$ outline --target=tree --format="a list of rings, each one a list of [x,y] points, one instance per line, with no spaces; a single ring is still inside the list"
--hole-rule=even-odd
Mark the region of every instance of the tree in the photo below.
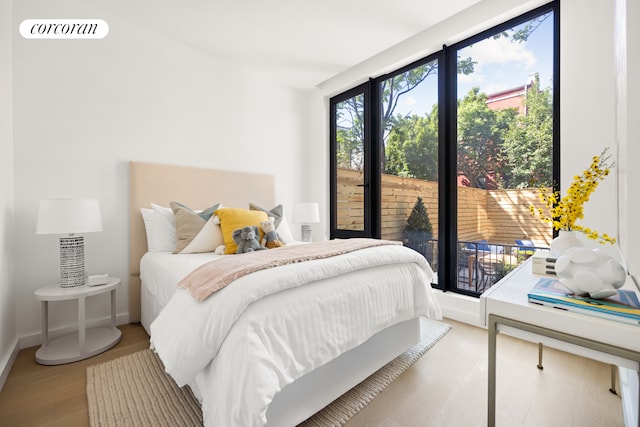
[[[419,195],[415,204],[408,218],[404,233],[404,245],[426,256],[428,260],[433,260],[432,246],[428,244],[433,232],[432,227],[427,210],[422,199]]]
[[[410,135],[411,129],[410,119],[401,116],[397,116],[390,119],[391,129],[385,148],[384,165],[384,173],[397,176],[408,177],[413,177],[413,176],[407,164],[405,149],[408,141],[410,141]]]
[[[540,83],[537,74],[531,86],[527,91],[525,101],[525,113],[514,118],[510,123],[509,129],[504,133],[503,151],[506,161],[505,175],[509,188],[520,188],[544,186],[552,186],[552,168],[553,158],[552,154],[553,140],[553,105],[551,89],[540,90]]]
[[[364,96],[358,95],[342,102],[338,105],[336,121],[337,125],[337,154],[339,167],[346,167],[352,169],[361,169],[363,160],[364,116]],[[410,70],[400,73],[393,77],[382,81],[378,89],[380,94],[381,102],[381,152],[385,154],[387,139],[396,119],[394,115],[400,97],[416,88],[430,75],[436,75],[438,71],[438,64],[436,60],[416,67]],[[475,62],[470,58],[458,58],[457,68],[459,74],[473,74]],[[386,159],[383,159],[382,169],[384,170]]]
[[[419,166],[419,159],[434,162],[437,158],[424,153],[419,153],[418,148],[428,149],[431,145],[416,141],[409,143],[400,139],[403,134],[408,138],[421,134],[414,128],[419,124],[413,116],[402,117],[394,116],[400,97],[414,90],[428,77],[438,73],[438,62],[431,61],[395,75],[380,82],[378,89],[381,104],[372,108],[380,108],[380,152],[384,154],[381,162],[382,170],[402,176],[410,176],[421,177],[430,175],[431,165]],[[478,122],[468,121],[462,132],[481,130],[486,119],[485,127],[490,133],[485,135],[466,133],[463,139],[458,138],[462,171],[469,177],[472,186],[486,187],[487,171],[503,170],[499,147],[501,143],[501,131],[508,127],[508,122],[515,114],[511,111],[492,114],[477,108],[475,111],[468,111],[467,115],[479,114]],[[364,139],[364,97],[358,96],[340,103],[337,120],[338,124],[337,136],[338,140],[337,157],[339,167],[347,167],[351,169],[361,169],[364,161],[363,143]],[[515,43],[524,42],[552,13],[548,13],[532,19],[519,26],[496,34],[494,38],[506,37]],[[474,73],[476,62],[470,57],[457,57],[457,74],[468,75]],[[405,119],[411,121],[415,125],[413,130],[394,128],[406,125]],[[476,155],[471,152],[473,147],[481,149]],[[466,100],[471,104],[478,99],[470,99]],[[494,164],[488,165],[487,155],[491,156],[489,161]],[[410,150],[406,153],[401,153],[405,149]]]
[[[438,175],[438,106],[434,105],[430,114],[423,117],[416,115],[405,117],[397,116],[393,118],[391,129],[386,146],[385,160],[385,173],[394,175],[433,181],[437,181]]]
[[[438,66],[437,61],[433,61],[396,75],[394,77],[384,80],[380,83],[381,105],[382,138],[385,144],[394,123],[393,114],[397,106],[398,101],[402,95],[407,93],[415,88],[429,76],[437,74]]]
[[[336,149],[337,163],[338,167],[355,170],[360,170],[363,168],[364,156],[363,150],[364,132],[364,116],[363,95],[358,95],[337,104],[336,109],[336,133],[337,145]]]
[[[422,232],[428,234],[432,234],[432,225],[429,218],[428,213],[421,197],[419,195],[415,204],[407,220],[407,224],[404,231],[415,232]]]
[[[421,65],[396,75],[393,77],[385,80],[380,83],[381,103],[381,123],[383,146],[383,153],[386,145],[387,139],[394,124],[394,117],[393,115],[400,97],[418,87],[425,79],[431,75],[436,75],[438,71],[438,61],[431,61],[431,62]],[[476,63],[470,58],[464,58],[458,57],[457,62],[457,70],[458,74],[468,75],[474,73],[474,67]]]
[[[501,169],[502,157],[501,152],[502,136],[508,127],[509,123],[517,113],[514,109],[507,109],[493,112],[487,105],[487,95],[479,92],[479,88],[473,87],[463,99],[458,102],[458,169],[469,181],[469,186],[477,188],[487,188],[487,177],[494,174],[497,170]]]
[[[532,19],[523,24],[518,30],[512,29],[494,35],[494,40],[502,37],[510,38],[514,42],[526,42],[531,34],[546,20],[552,15],[552,12],[549,12]]]

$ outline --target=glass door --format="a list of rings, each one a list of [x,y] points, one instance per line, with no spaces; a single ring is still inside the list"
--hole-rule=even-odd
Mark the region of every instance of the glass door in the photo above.
[[[378,237],[373,227],[376,216],[372,208],[372,192],[377,186],[372,180],[371,167],[370,132],[372,118],[367,104],[370,93],[370,83],[366,83],[336,97],[331,99],[330,104],[331,124],[330,128],[332,173],[331,180],[332,211],[331,216],[331,238],[364,237]]]

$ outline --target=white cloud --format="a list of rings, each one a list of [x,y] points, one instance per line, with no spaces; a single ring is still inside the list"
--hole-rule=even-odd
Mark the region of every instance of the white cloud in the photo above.
[[[520,82],[522,78],[522,70],[526,71],[525,75],[532,71],[538,62],[534,53],[527,49],[526,43],[511,42],[508,38],[502,37],[498,39],[489,38],[466,48],[460,51],[460,57],[465,59],[469,57],[476,62],[472,75],[458,75],[459,90],[465,91],[474,86],[480,87],[482,92],[491,93],[510,88],[517,84],[524,84],[524,80]],[[459,98],[467,93],[458,93]]]
[[[460,84],[464,84],[474,86],[481,86],[484,81],[485,81],[484,77],[481,73],[475,72],[473,74],[467,75],[462,74],[458,74],[458,81]]]
[[[477,62],[476,66],[476,71],[480,71],[483,66],[494,64],[502,64],[513,63],[513,65],[527,69],[531,69],[536,65],[537,60],[533,52],[526,49],[526,43],[511,42],[508,38],[502,37],[497,39],[489,38],[462,50],[460,53],[463,58],[470,57]]]
[[[404,100],[403,104],[409,107],[414,106],[417,102],[417,101],[414,97],[410,96],[406,96]]]

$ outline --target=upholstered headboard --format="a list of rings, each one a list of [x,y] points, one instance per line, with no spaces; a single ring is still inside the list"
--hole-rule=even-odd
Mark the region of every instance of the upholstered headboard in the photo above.
[[[275,177],[271,175],[235,172],[180,166],[138,162],[130,162],[129,171],[130,190],[129,195],[129,247],[129,314],[131,323],[140,321],[140,261],[147,249],[146,234],[140,208],[148,208],[152,202],[167,207],[171,201],[178,201],[195,209],[205,208],[215,203],[221,203],[225,206],[248,208],[249,201],[269,209],[275,206]]]

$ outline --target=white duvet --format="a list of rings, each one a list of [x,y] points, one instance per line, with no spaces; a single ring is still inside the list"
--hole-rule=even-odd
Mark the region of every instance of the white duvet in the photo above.
[[[412,250],[401,246],[379,246],[325,259],[283,266],[253,273],[240,279],[201,302],[195,300],[187,290],[179,289],[151,326],[151,344],[163,362],[166,370],[180,386],[190,383],[201,401],[206,426],[260,426],[265,425],[267,408],[277,392],[300,377],[364,342],[374,334],[390,326],[418,316],[441,319],[441,313],[430,286],[434,274],[423,257]]]

